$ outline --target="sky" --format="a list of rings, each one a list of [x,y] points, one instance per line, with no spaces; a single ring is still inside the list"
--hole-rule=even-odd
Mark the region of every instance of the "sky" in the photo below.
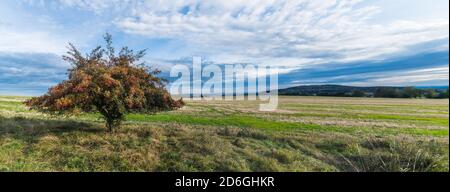
[[[148,48],[148,54],[144,59],[147,65],[158,67],[166,75],[175,64],[190,64],[193,56],[201,56],[206,63],[222,64],[247,64],[275,66],[281,68],[279,76],[280,87],[315,84],[334,84],[364,86],[437,86],[448,85],[449,67],[449,0],[267,0],[253,1],[231,0],[224,1],[218,0],[197,1],[193,0],[137,0],[2,0],[0,4],[0,95],[41,95],[50,87],[67,77],[66,72],[70,65],[62,61],[61,57],[67,50],[69,41],[85,52],[102,43],[102,36],[107,32],[112,34],[116,46],[128,46],[136,50]]]

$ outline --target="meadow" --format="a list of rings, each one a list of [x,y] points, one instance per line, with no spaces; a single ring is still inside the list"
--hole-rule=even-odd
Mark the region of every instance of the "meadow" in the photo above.
[[[366,98],[312,97],[280,96],[279,109],[273,112],[259,112],[257,101],[188,101],[186,106],[179,110],[152,115],[138,114],[131,114],[127,116],[123,126],[115,133],[108,133],[99,114],[80,114],[76,116],[53,116],[28,110],[22,103],[25,97],[0,97],[0,171],[284,171],[293,172],[316,171],[397,171],[404,172],[449,171],[449,99],[388,99]]]

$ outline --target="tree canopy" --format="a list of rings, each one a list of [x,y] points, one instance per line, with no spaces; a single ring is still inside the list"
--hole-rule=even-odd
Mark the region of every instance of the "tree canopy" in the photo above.
[[[98,46],[89,53],[84,56],[74,45],[69,44],[69,50],[63,59],[71,64],[72,68],[68,70],[68,79],[61,82],[55,86],[50,88],[46,94],[42,96],[32,98],[24,103],[31,108],[44,112],[72,114],[79,112],[99,112],[105,120],[109,131],[113,131],[114,128],[119,127],[126,113],[154,113],[160,111],[173,110],[182,107],[184,103],[182,99],[178,100],[173,99],[165,87],[166,81],[156,76],[161,72],[159,70],[146,67],[143,63],[139,63],[140,59],[145,55],[145,50],[136,52],[126,47],[121,48],[117,55],[112,43],[112,36],[107,33],[104,37],[106,43],[106,47]]]

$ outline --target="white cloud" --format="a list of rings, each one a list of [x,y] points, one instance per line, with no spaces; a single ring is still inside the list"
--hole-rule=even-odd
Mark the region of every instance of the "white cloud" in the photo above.
[[[125,9],[132,5],[136,6],[139,1],[129,0],[22,0],[22,2],[32,5],[44,7],[50,5],[57,6],[61,8],[74,7],[91,11],[95,12],[99,14],[112,11],[120,11]]]
[[[317,64],[331,62],[346,62],[371,59],[383,59],[388,56],[410,51],[409,47],[439,39],[449,38],[449,23],[448,18],[437,19],[433,22],[398,20],[393,19],[388,23],[370,23],[371,19],[376,18],[383,7],[372,6],[364,0],[268,0],[252,1],[230,0],[226,1],[218,0],[199,1],[195,0],[177,0],[173,1],[147,0],[138,1],[130,0],[59,0],[55,1],[43,0],[36,1],[24,0],[34,4],[58,4],[62,7],[74,7],[99,13],[117,13],[115,18],[111,18],[118,28],[130,34],[136,34],[150,38],[164,38],[175,39],[186,42],[186,47],[192,54],[205,56],[220,63],[227,62],[264,62],[289,67],[298,67],[308,64]],[[439,45],[444,49],[448,49],[448,45]],[[308,60],[313,62],[304,62]]]
[[[24,32],[8,31],[0,29],[0,52],[20,52],[43,53],[61,53],[65,50],[66,42],[46,32]]]
[[[86,13],[81,12],[75,16],[71,15],[67,9],[59,9],[61,8],[71,6],[70,2],[80,2],[82,1],[59,1],[37,0],[24,0],[20,1],[8,1],[0,6],[0,52],[13,53],[51,53],[59,55],[63,54],[67,51],[66,46],[71,42],[83,48],[92,46],[93,39],[98,38],[105,32],[108,25],[98,18],[87,17]],[[109,25],[112,25],[109,19]],[[80,3],[76,5],[84,5]]]
[[[434,81],[443,80],[448,80],[449,78],[449,68],[447,67],[438,67],[436,68],[424,69],[408,71],[399,73],[389,76],[385,75],[384,77],[377,78],[372,80],[372,83],[377,84],[384,84],[387,82],[393,83],[397,85],[414,84],[418,82]]]
[[[143,5],[134,8],[130,17],[117,21],[117,26],[129,33],[155,38],[161,37],[182,39],[195,47],[193,51],[215,58],[240,61],[249,59],[268,60],[280,59],[279,65],[284,65],[287,57],[289,61],[298,60],[297,65],[302,65],[305,58],[319,58],[326,62],[343,62],[379,58],[386,55],[407,51],[408,47],[414,45],[448,37],[448,20],[438,20],[434,22],[395,21],[386,25],[370,24],[367,20],[373,17],[380,9],[376,7],[366,6],[356,6],[360,1],[346,0],[330,1],[326,0],[300,1],[282,0],[284,1],[266,0],[249,2],[235,1],[177,1],[169,3],[164,1],[148,1]],[[292,61],[287,65],[292,67]]]
[[[424,82],[434,82],[441,83],[447,81],[448,83],[449,75],[449,66],[445,67],[436,67],[425,69],[417,69],[398,71],[400,70],[393,71],[373,72],[367,73],[363,73],[347,75],[342,75],[331,77],[296,81],[291,82],[299,85],[306,84],[329,84],[335,82],[343,83],[347,85],[362,86],[405,86],[416,85],[420,84]]]

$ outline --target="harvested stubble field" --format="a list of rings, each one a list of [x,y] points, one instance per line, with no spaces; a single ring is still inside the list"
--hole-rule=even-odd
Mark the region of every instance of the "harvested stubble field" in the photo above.
[[[132,114],[127,116],[127,121],[115,134],[107,133],[99,114],[81,114],[74,117],[50,116],[27,110],[21,102],[24,97],[0,97],[0,171],[449,171],[449,100],[349,98],[317,97],[280,97],[278,112],[258,112],[258,103],[253,101],[189,101],[185,107],[177,111],[160,113],[155,115]]]

